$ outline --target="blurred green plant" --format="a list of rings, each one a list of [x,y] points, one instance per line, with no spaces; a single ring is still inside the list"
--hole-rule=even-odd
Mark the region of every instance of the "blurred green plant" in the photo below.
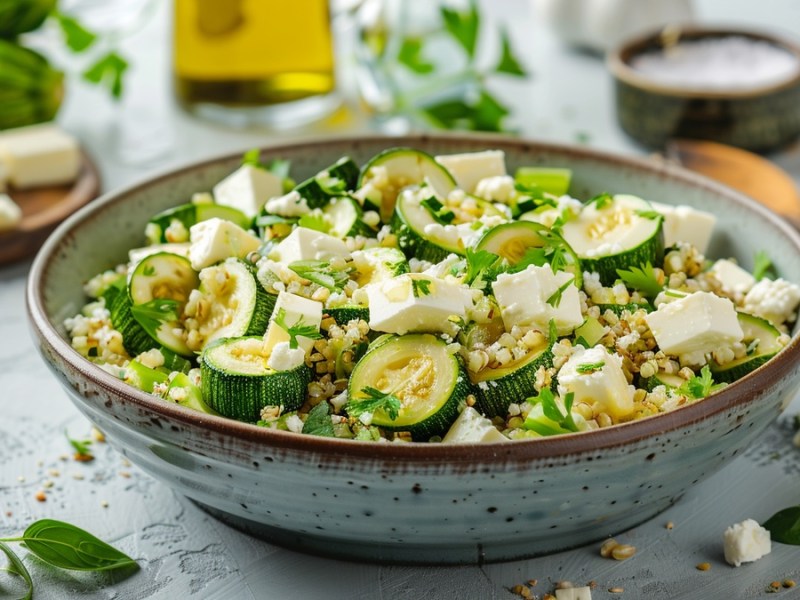
[[[65,46],[73,53],[83,53],[96,46],[102,38],[100,34],[88,30],[75,17],[59,12],[57,0],[0,0],[0,130],[52,120],[60,108],[64,92],[64,73],[52,66],[46,57],[26,45],[23,35],[38,30],[51,20],[56,23],[61,32]],[[123,80],[129,63],[112,47],[95,59],[82,73],[83,79],[106,89],[113,99],[119,99],[123,92]]]
[[[488,87],[487,82],[495,76],[529,77],[529,73],[517,56],[506,27],[499,27],[499,56],[493,64],[481,65],[478,49],[482,37],[486,32],[486,25],[475,0],[470,0],[462,10],[443,4],[438,7],[440,26],[429,31],[415,32],[408,28],[412,4],[402,4],[399,11],[408,11],[396,18],[397,23],[386,23],[386,16],[362,27],[360,40],[367,53],[368,71],[374,79],[374,87],[381,90],[384,96],[383,101],[369,102],[383,116],[403,116],[414,122],[445,129],[484,131],[508,131],[505,122],[510,110]],[[384,0],[384,8],[392,3]]]

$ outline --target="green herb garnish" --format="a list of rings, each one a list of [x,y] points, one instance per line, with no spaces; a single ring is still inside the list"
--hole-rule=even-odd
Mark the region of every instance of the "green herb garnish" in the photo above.
[[[662,217],[661,213],[654,210],[638,210],[634,212],[638,216],[649,219],[654,220]]]
[[[426,279],[411,279],[413,296],[418,298],[418,297],[430,295],[430,286],[432,282]]]
[[[605,366],[605,361],[599,361],[592,363],[586,363],[580,364],[576,366],[576,372],[583,374],[587,374],[592,373],[601,369]]]
[[[715,384],[709,367],[706,365],[702,367],[700,376],[695,375],[680,386],[677,391],[681,394],[691,399],[702,399],[726,385],[725,383]]]
[[[780,543],[795,545],[800,545],[800,505],[781,510],[768,519],[763,525],[770,533],[771,539]]]
[[[374,413],[379,410],[384,412],[388,416],[390,420],[395,420],[399,415],[402,404],[399,398],[391,392],[383,392],[373,387],[368,386],[361,389],[361,393],[367,396],[364,398],[352,399],[347,402],[345,409],[350,416],[358,417],[365,412]]]
[[[329,233],[331,227],[329,222],[324,213],[320,211],[312,211],[301,216],[298,220],[298,226],[318,231],[325,233]]]
[[[573,277],[560,286],[551,296],[547,298],[546,303],[553,307],[557,308],[560,304],[564,292],[568,287],[574,283],[574,277]]]
[[[284,308],[280,308],[274,318],[275,323],[283,329],[290,336],[289,345],[290,349],[296,349],[299,345],[297,337],[302,336],[313,340],[322,339],[322,335],[314,325],[303,323],[302,317],[291,326],[286,323],[286,312]]]
[[[316,260],[306,260],[302,261],[294,261],[288,265],[289,269],[295,272],[301,277],[328,289],[331,291],[341,291],[349,280],[349,272],[345,270],[339,270],[332,268],[328,262]]]
[[[75,451],[77,455],[84,456],[92,456],[91,451],[89,447],[92,443],[90,439],[80,440],[70,438],[66,430],[64,433],[68,441]]]
[[[335,437],[334,427],[330,417],[330,407],[327,401],[322,401],[310,410],[301,432],[305,434],[327,437]]]
[[[497,277],[500,273],[504,272],[506,264],[503,258],[495,254],[485,250],[476,251],[469,247],[466,250],[466,272],[464,282],[474,288],[485,290]]]
[[[557,398],[549,388],[543,388],[537,397],[528,398],[528,403],[540,403],[545,417],[554,422],[557,426],[557,431],[552,431],[548,430],[546,434],[577,432],[579,429],[572,416],[571,410],[574,400],[574,393],[570,392],[565,395],[563,399],[565,412],[562,412],[557,402]]]
[[[753,276],[756,281],[760,280],[769,275],[773,277],[777,275],[772,261],[765,251],[759,251],[755,253],[754,258]]]
[[[651,263],[648,261],[644,265],[634,266],[627,270],[617,269],[617,275],[627,286],[640,291],[645,296],[650,299],[654,299],[663,289],[663,285],[659,283],[658,278]]]
[[[144,303],[131,305],[131,313],[135,319],[150,336],[157,338],[157,333],[162,324],[179,320],[179,302],[168,298],[157,298]]]
[[[603,192],[595,196],[589,200],[586,204],[586,206],[594,204],[596,209],[600,210],[613,203],[613,196],[607,192]]]

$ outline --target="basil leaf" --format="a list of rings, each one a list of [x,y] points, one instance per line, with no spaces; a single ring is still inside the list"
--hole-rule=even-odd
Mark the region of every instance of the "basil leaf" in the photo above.
[[[101,57],[87,69],[83,73],[83,78],[92,83],[105,85],[109,90],[113,98],[118,99],[121,97],[123,89],[123,76],[128,67],[127,61],[114,51],[112,51]]]
[[[523,77],[527,76],[527,72],[523,68],[514,54],[511,45],[510,38],[506,29],[502,27],[501,32],[502,51],[500,60],[495,68],[495,72],[516,76]]]
[[[428,74],[433,72],[435,68],[434,64],[427,60],[422,56],[423,38],[419,37],[406,37],[403,40],[397,56],[399,62],[406,67],[415,73],[420,74]]]
[[[29,572],[19,557],[4,543],[0,541],[0,550],[8,557],[9,565],[7,569],[9,573],[22,577],[27,586],[27,593],[18,600],[32,600],[33,596],[33,582]]]
[[[63,33],[65,43],[70,50],[74,52],[79,53],[89,48],[97,39],[97,35],[88,30],[74,18],[70,16],[57,12],[52,13]]]
[[[135,561],[123,553],[87,532],[71,524],[51,519],[42,519],[31,524],[25,531],[20,541],[24,542],[26,548],[42,560],[56,567],[73,570],[100,571],[129,567],[139,568]]]
[[[445,26],[446,31],[464,48],[470,60],[474,59],[477,43],[480,20],[477,4],[475,0],[471,0],[468,11],[462,12],[443,6],[440,10]]]
[[[766,521],[763,526],[770,531],[771,539],[781,543],[793,545],[800,545],[800,505],[781,510]]]

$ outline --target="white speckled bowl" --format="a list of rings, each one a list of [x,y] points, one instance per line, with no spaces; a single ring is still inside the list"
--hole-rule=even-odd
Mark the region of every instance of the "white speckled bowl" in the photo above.
[[[107,434],[108,440],[135,464],[228,522],[273,541],[311,552],[364,560],[421,563],[468,563],[505,560],[551,552],[604,538],[649,519],[677,500],[688,488],[736,456],[774,420],[800,383],[800,340],[796,332],[790,344],[775,360],[710,398],[667,414],[607,429],[546,439],[483,445],[378,444],[295,435],[192,412],[129,387],[82,358],[67,342],[62,323],[85,303],[81,284],[94,274],[126,259],[126,248],[141,244],[144,225],[153,213],[186,200],[194,192],[208,189],[238,164],[240,155],[194,165],[109,194],[73,215],[49,238],[32,265],[27,292],[30,321],[41,353],[80,410]],[[755,250],[766,249],[785,278],[800,282],[800,235],[767,210],[735,192],[677,168],[575,148],[543,145],[504,137],[426,136],[402,138],[366,137],[305,142],[268,149],[267,156],[291,159],[296,178],[307,177],[346,153],[361,162],[388,146],[407,145],[437,153],[503,148],[510,169],[533,164],[568,166],[574,170],[574,192],[581,198],[603,191],[634,193],[658,202],[688,204],[717,213],[719,220],[709,256],[737,256],[746,267]]]

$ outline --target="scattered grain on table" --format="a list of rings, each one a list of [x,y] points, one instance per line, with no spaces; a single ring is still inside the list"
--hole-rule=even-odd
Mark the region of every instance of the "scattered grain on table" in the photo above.
[[[702,571],[706,571],[710,570],[711,566],[709,562],[703,562],[696,565],[696,569]]]

